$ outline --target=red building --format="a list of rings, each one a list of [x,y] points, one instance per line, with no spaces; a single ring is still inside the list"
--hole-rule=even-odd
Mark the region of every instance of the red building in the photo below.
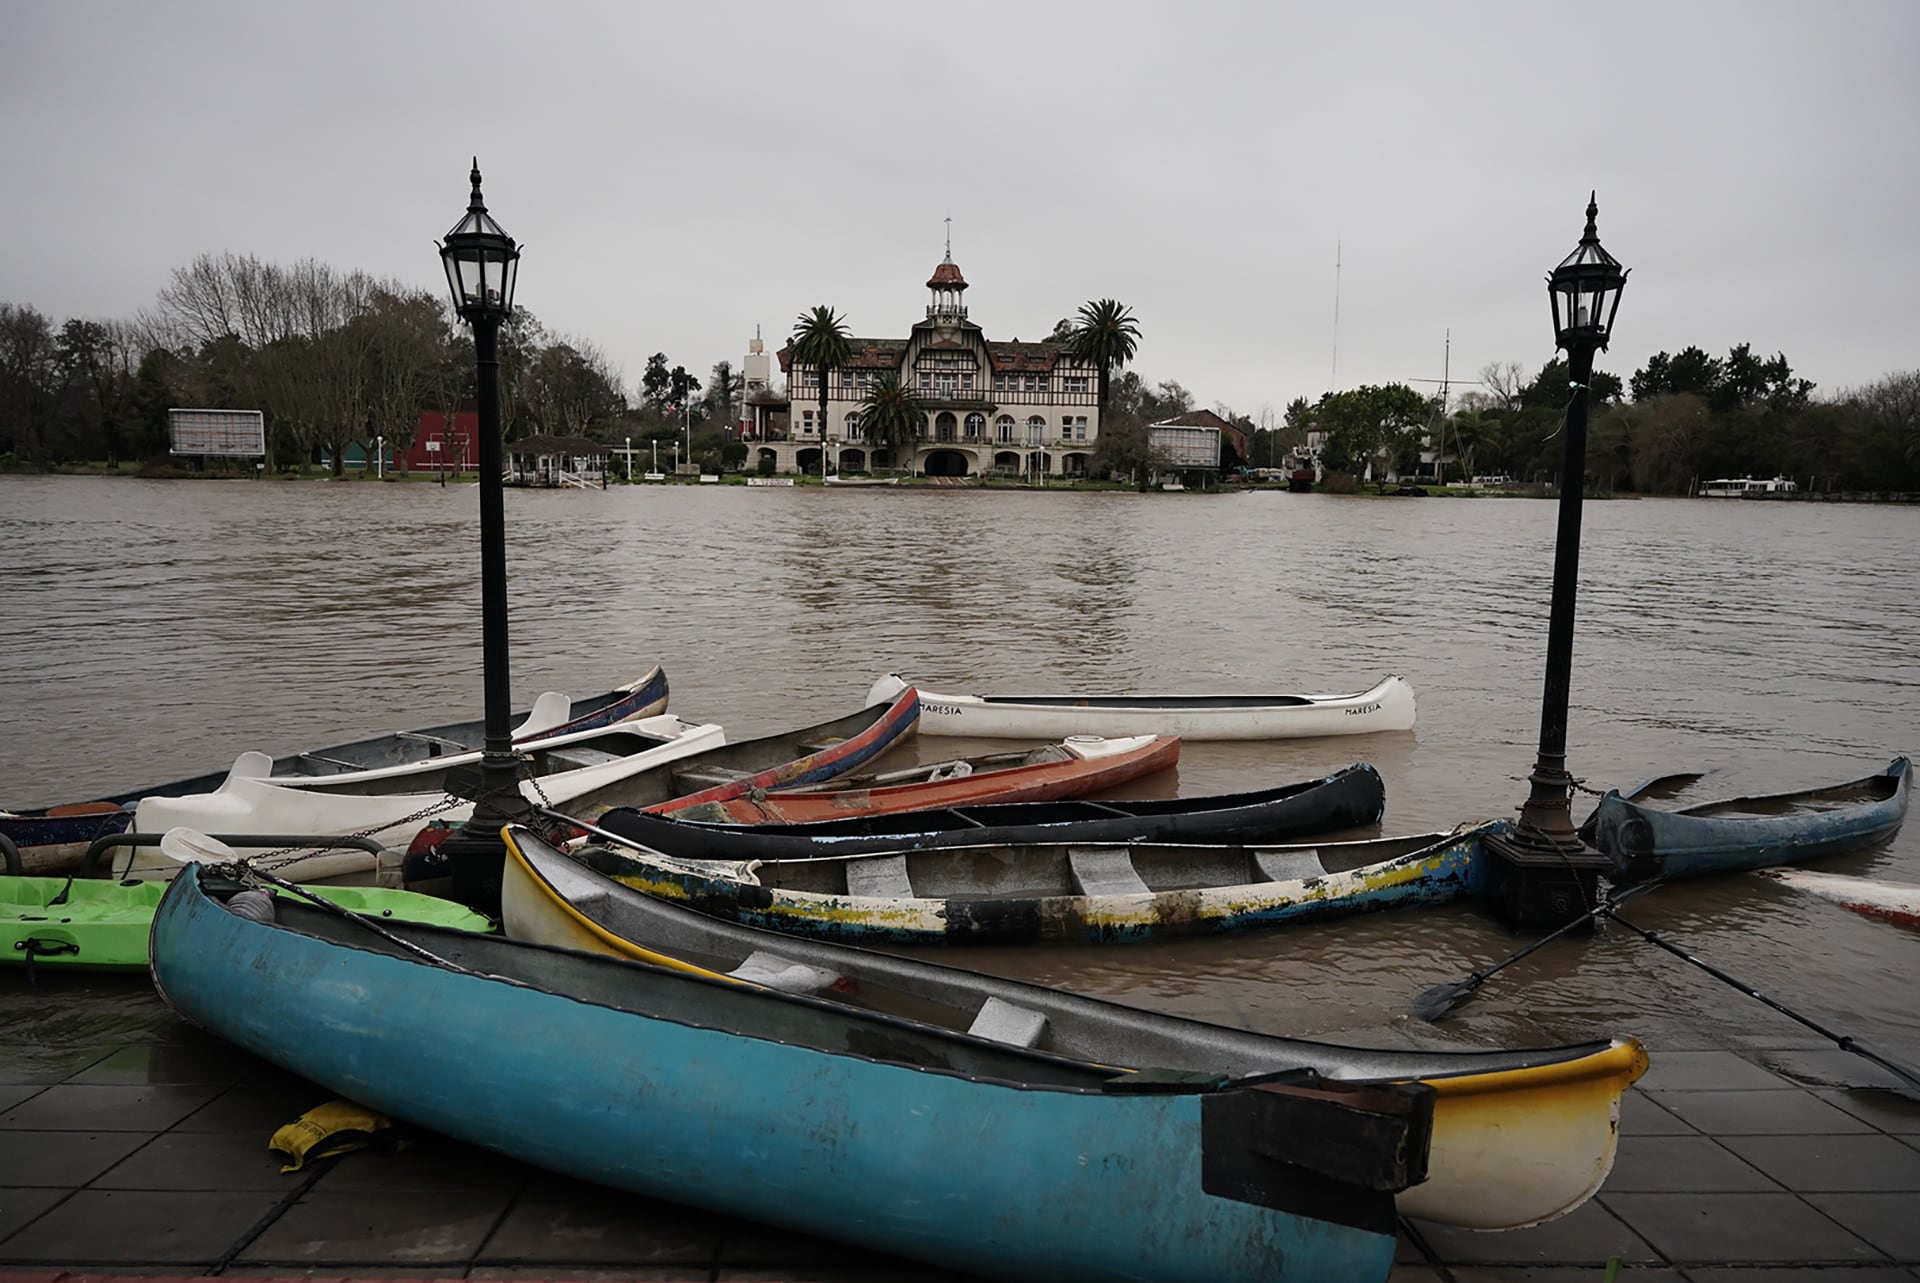
[[[477,408],[464,402],[454,415],[450,428],[443,413],[436,411],[423,412],[419,417],[414,437],[405,462],[406,471],[474,472],[478,465],[478,431]]]

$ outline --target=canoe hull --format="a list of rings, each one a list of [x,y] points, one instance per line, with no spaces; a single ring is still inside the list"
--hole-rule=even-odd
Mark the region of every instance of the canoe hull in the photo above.
[[[1083,759],[1069,756],[1064,760],[985,771],[903,785],[810,792],[756,790],[716,802],[678,807],[657,813],[691,821],[741,824],[818,822],[862,814],[884,814],[967,805],[980,802],[1011,803],[1076,798],[1122,785],[1149,774],[1175,766],[1181,745],[1176,737],[1152,737],[1135,749]]]
[[[1664,880],[1798,864],[1855,850],[1891,837],[1901,827],[1910,801],[1912,764],[1902,756],[1880,774],[1830,788],[1712,803],[1671,811],[1640,805],[1613,791],[1605,794],[1583,828],[1583,835],[1612,860],[1615,881]],[[1876,794],[1853,803],[1833,799],[1863,789]]]
[[[150,928],[165,887],[159,882],[123,883],[99,879],[0,877],[0,967],[19,965],[81,971],[147,971]],[[485,932],[494,925],[486,918],[450,901],[400,890],[364,887],[311,887],[312,892],[355,911],[407,921],[428,922],[454,929]]]
[[[1920,929],[1920,885],[1892,882],[1798,869],[1764,870],[1761,875],[1780,882],[1790,887],[1831,901],[1859,915],[1909,928]]]
[[[1385,1280],[1395,1242],[1391,1196],[1346,1200],[1365,1228],[1208,1193],[1203,1148],[1208,1097],[1192,1094],[1118,1096],[967,1077],[626,1012],[533,988],[342,946],[236,917],[205,897],[190,875],[178,880],[157,914],[152,944],[155,983],[175,1011],[238,1045],[371,1108],[514,1157],[587,1180],[810,1233],[830,1232],[850,1241],[955,1268],[1025,1278],[1104,1276],[1176,1280]],[[995,1162],[955,1161],[986,1148]]]
[[[1278,842],[1376,824],[1385,810],[1384,784],[1371,764],[1359,763],[1317,780],[1246,793],[1183,799],[1034,802],[984,805],[790,825],[699,824],[628,810],[610,811],[597,820],[603,830],[653,850],[688,860],[771,860],[986,844],[1147,842],[1221,844]]]
[[[94,839],[126,831],[133,821],[135,803],[146,796],[183,796],[214,791],[226,780],[230,771],[220,770],[174,781],[121,791],[94,802],[10,811],[0,809],[0,833],[15,842],[28,875],[51,875],[75,871]],[[484,739],[484,721],[475,719],[349,742],[273,759],[271,774],[293,775],[305,765],[340,762],[363,769],[388,765],[432,740],[479,750]],[[566,720],[539,718],[537,735],[547,737],[598,729],[665,713],[670,689],[663,668],[657,665],[635,681],[596,696],[570,701]],[[552,700],[566,698],[548,692],[530,709],[514,715],[517,740]]]
[[[639,891],[727,920],[776,931],[866,946],[1004,944],[1050,941],[1128,943],[1257,929],[1478,896],[1486,884],[1485,827],[1443,836],[1417,852],[1339,872],[1229,885],[1085,894],[992,894],[947,897],[814,892],[783,887],[788,864],[752,866],[675,859],[652,852],[598,847],[583,853],[595,870]],[[1021,863],[1020,848],[955,848],[939,852],[846,857],[850,865],[885,863],[886,873],[909,880],[909,865],[938,860],[1002,867]],[[1171,858],[1190,851],[1194,861],[1245,864],[1245,854],[1235,849],[1161,848]],[[1104,866],[1127,866],[1128,848],[1117,844],[1095,851]],[[847,874],[848,886],[875,885],[882,877]],[[1065,858],[1083,857],[1089,850],[1082,845]]]
[[[940,694],[920,688],[922,735],[1058,740],[1072,734],[1115,736],[1142,734],[1175,735],[1187,740],[1260,740],[1348,735],[1413,729],[1417,704],[1412,687],[1396,674],[1365,692],[1334,695],[1179,695],[1111,697],[1073,695],[1012,697]],[[886,674],[874,682],[867,702],[893,698],[907,684],[897,674]]]
[[[1045,1015],[1047,1049],[1112,1065],[1143,1063],[1179,1070],[1247,1075],[1307,1066],[1326,1078],[1353,1081],[1424,1081],[1437,1091],[1427,1181],[1397,1195],[1401,1213],[1478,1231],[1517,1228],[1553,1219],[1583,1204],[1601,1187],[1616,1154],[1620,1098],[1648,1067],[1645,1051],[1632,1039],[1538,1052],[1375,1051],[1259,1034],[1146,1010],[910,957],[779,935],[707,917],[626,887],[515,831],[503,887],[503,926],[510,937],[612,956],[667,963],[675,952],[732,961],[763,953],[844,977],[852,994],[898,991],[926,1009],[950,1009],[963,1024],[982,1003],[996,1000]]]
[[[405,848],[433,818],[457,824],[472,813],[473,804],[442,791],[439,779],[411,774],[369,783],[327,786],[324,781],[296,787],[248,772],[265,765],[262,754],[252,764],[244,758],[216,791],[179,797],[148,797],[136,805],[134,831],[154,834],[182,826],[206,833],[352,834],[371,837],[390,848]],[[724,730],[717,724],[690,724],[669,714],[627,727],[615,726],[560,739],[536,741],[553,767],[579,759],[595,745],[652,743],[651,747],[619,757],[598,753],[603,760],[520,780],[520,792],[529,802],[551,804],[568,802],[629,777],[724,744]],[[167,859],[136,851],[129,869],[137,874],[170,876],[179,866]],[[362,791],[385,787],[403,788],[407,791]],[[644,739],[627,733],[646,729]]]

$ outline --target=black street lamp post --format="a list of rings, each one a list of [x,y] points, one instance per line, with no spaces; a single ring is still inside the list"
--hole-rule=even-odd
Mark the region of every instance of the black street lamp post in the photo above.
[[[1607,860],[1580,840],[1570,815],[1573,779],[1564,765],[1579,554],[1590,383],[1595,354],[1607,346],[1628,271],[1599,244],[1596,227],[1597,203],[1591,196],[1581,243],[1547,277],[1557,345],[1568,353],[1570,389],[1566,418],[1539,750],[1530,780],[1530,793],[1511,832],[1490,839],[1490,898],[1495,911],[1514,929],[1550,929],[1580,915],[1591,904]]]
[[[499,830],[527,810],[518,785],[521,758],[512,745],[503,487],[503,455],[497,342],[500,323],[510,315],[517,276],[518,245],[485,210],[476,158],[470,177],[472,189],[468,212],[446,235],[440,251],[456,311],[473,329],[477,361],[484,686],[484,750],[477,770],[448,773],[447,791],[474,800],[472,816],[441,846],[452,870],[455,898],[497,915],[504,846]]]

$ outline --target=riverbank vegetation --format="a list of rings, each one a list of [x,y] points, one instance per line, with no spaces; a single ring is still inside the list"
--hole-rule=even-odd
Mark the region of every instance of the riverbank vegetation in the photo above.
[[[287,267],[232,253],[202,256],[174,272],[150,308],[130,320],[51,319],[29,305],[0,301],[0,470],[42,471],[90,463],[167,468],[169,407],[259,408],[266,414],[268,475],[299,474],[322,463],[340,476],[350,448],[383,437],[394,458],[405,459],[424,410],[450,416],[474,395],[472,338],[436,293],[307,260]],[[1865,387],[1822,393],[1780,354],[1764,359],[1742,342],[1717,359],[1698,346],[1656,355],[1627,379],[1599,370],[1592,379],[1586,485],[1592,492],[1686,493],[1702,478],[1785,475],[1814,490],[1920,490],[1920,370],[1893,373]],[[1518,364],[1491,364],[1447,402],[1400,384],[1351,388],[1244,415],[1218,403],[1213,409],[1245,434],[1245,458],[1231,441],[1222,467],[1283,466],[1315,440],[1327,472],[1431,480],[1436,452],[1447,481],[1503,473],[1526,485],[1557,484],[1569,387],[1566,362],[1554,360],[1529,377]],[[706,473],[739,467],[746,450],[728,431],[738,419],[743,380],[731,361],[717,361],[706,381],[654,352],[629,402],[617,363],[590,342],[553,331],[519,307],[499,335],[503,425],[509,440],[538,432],[635,446],[647,458],[690,456]],[[1091,467],[1094,477],[1146,477],[1157,469],[1147,447],[1147,424],[1195,409],[1196,397],[1175,380],[1153,383],[1130,368],[1140,333],[1129,310],[1103,299],[1057,326],[1055,336],[1101,366],[1103,417]]]

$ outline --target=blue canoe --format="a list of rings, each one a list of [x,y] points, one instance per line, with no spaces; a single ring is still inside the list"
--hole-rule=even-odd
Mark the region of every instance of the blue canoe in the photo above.
[[[1631,801],[1617,790],[1606,793],[1581,830],[1582,837],[1613,861],[1612,879],[1618,882],[1661,880],[1796,864],[1857,849],[1892,836],[1903,822],[1910,800],[1912,767],[1907,757],[1897,757],[1883,772],[1841,784],[1779,794],[1750,796],[1666,810]]]
[[[192,866],[176,878],[155,916],[150,961],[159,992],[181,1016],[368,1108],[579,1178],[964,1270],[1013,1278],[1377,1283],[1391,1272],[1396,1230],[1393,1192],[1424,1179],[1434,1090],[1424,1084],[1300,1085],[1288,1073],[1227,1082],[1222,1076],[1132,1073],[704,973],[387,921],[378,934],[361,921],[284,900],[264,924],[227,910],[205,870]]]
[[[75,870],[92,840],[128,830],[138,800],[147,796],[178,797],[214,792],[227,780],[230,766],[191,777],[119,791],[85,802],[16,809],[0,808],[0,835],[13,841],[29,874],[51,875]],[[380,768],[481,749],[485,743],[483,718],[391,733],[275,757],[270,773],[274,777],[323,775]],[[537,736],[546,738],[604,727],[665,712],[670,694],[664,670],[656,665],[635,681],[594,696],[566,702],[564,695],[544,694],[531,709],[515,713],[511,720],[517,728],[539,715]]]

